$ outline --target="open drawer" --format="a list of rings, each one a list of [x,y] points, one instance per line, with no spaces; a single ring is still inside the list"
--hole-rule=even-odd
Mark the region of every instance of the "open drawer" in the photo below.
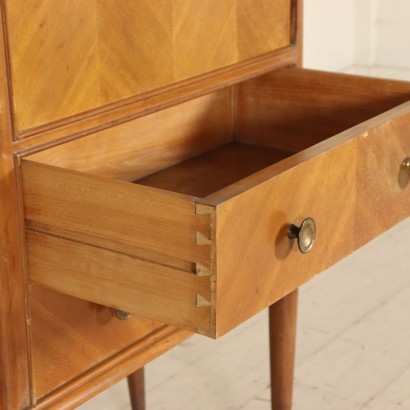
[[[409,169],[403,163],[410,151],[410,83],[399,82],[289,68],[274,72],[230,88],[83,138],[28,156],[21,161],[27,234],[28,270],[30,280],[55,290],[93,302],[127,311],[213,337],[220,336],[292,291],[309,279],[410,214]],[[290,224],[300,225],[307,216],[316,222],[316,239],[309,253],[301,253],[294,239],[287,238]]]

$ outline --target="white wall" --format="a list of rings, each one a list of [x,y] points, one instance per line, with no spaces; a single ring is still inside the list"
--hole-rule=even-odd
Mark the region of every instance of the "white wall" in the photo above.
[[[378,0],[378,6],[376,26],[377,26],[376,37],[375,60],[375,65],[396,67],[403,68],[410,68],[410,0]]]
[[[341,70],[354,66],[374,66],[403,68],[410,69],[410,0],[304,0],[304,67],[319,68],[325,70]]]
[[[353,65],[355,58],[355,48],[356,32],[355,28],[356,14],[356,6],[357,0],[304,0],[304,66],[310,68],[319,68],[325,70],[337,70]]]

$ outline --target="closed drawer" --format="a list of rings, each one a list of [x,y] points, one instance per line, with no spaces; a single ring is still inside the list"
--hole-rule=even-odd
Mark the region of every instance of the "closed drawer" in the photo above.
[[[94,302],[128,311],[212,337],[220,336],[295,289],[309,279],[408,215],[410,208],[409,175],[401,164],[410,153],[410,139],[407,134],[410,123],[410,87],[407,83],[286,68],[221,92],[144,118],[126,126],[133,135],[125,136],[125,128],[107,134],[91,136],[22,159],[22,175],[27,233],[28,269],[30,280],[55,290]],[[318,231],[311,251],[303,255],[288,235],[288,225],[299,224],[307,217],[313,218]],[[153,138],[145,139],[141,132],[146,125]],[[77,159],[89,155],[92,165]],[[161,151],[160,146],[166,146],[166,155]],[[122,166],[128,171],[121,175]]]

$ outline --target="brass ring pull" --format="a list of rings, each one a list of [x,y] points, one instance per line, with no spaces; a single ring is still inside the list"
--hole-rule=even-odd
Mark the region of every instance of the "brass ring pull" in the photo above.
[[[301,253],[305,254],[309,252],[312,248],[314,244],[316,236],[316,224],[312,218],[308,217],[302,223],[300,227],[298,227],[295,225],[291,224],[288,229],[288,239],[297,239],[299,249]]]
[[[410,157],[408,157],[404,159],[402,163],[402,168],[403,168],[408,172],[406,173],[410,174]]]

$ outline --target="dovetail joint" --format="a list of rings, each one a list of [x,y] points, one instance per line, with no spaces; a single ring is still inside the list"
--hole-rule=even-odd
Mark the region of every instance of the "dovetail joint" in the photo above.
[[[215,208],[211,206],[200,204],[197,203],[196,206],[196,214],[200,215],[207,214],[213,214],[215,210]]]
[[[212,240],[206,237],[205,235],[198,231],[196,231],[196,241],[197,245],[210,245],[212,244]]]
[[[196,263],[196,275],[202,277],[207,277],[212,276],[212,272],[210,268],[199,263]]]
[[[205,298],[199,294],[197,294],[196,299],[196,306],[199,307],[208,307],[212,306],[212,305],[211,301],[209,301]]]

